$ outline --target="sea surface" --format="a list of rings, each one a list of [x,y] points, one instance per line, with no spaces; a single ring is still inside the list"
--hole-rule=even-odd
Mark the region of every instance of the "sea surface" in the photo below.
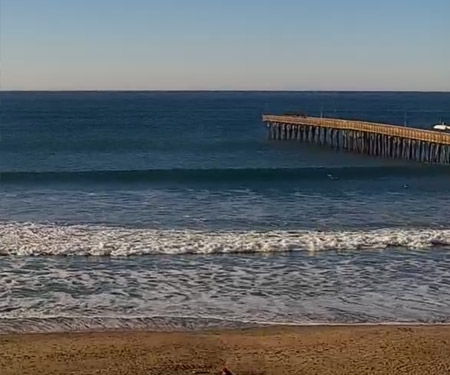
[[[450,93],[280,92],[2,92],[0,108],[0,333],[134,328],[141,329],[193,329],[205,327],[234,327],[258,324],[450,323],[450,168],[369,157],[291,141],[269,141],[261,116],[299,110],[310,115],[358,119],[427,128],[441,121],[450,122]]]

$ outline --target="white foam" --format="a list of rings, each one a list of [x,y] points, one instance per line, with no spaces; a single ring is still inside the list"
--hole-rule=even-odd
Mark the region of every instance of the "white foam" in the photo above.
[[[15,223],[1,223],[0,228],[0,255],[25,256],[100,256],[123,257],[137,255],[160,254],[206,254],[229,253],[266,253],[300,251],[309,251],[314,252],[330,250],[344,251],[349,250],[382,249],[393,247],[424,249],[436,246],[450,246],[450,229],[407,229],[393,228],[374,230],[344,231],[285,231],[281,230],[265,231],[213,231],[134,229],[83,225],[75,226],[62,226],[51,224]]]
[[[318,254],[314,256],[300,252],[286,256],[148,256],[132,258],[54,257],[0,257],[0,332],[11,329],[32,330],[38,325],[45,330],[153,328],[151,317],[166,317],[172,319],[187,317],[257,323],[266,322],[285,324],[408,322],[412,323],[425,322],[429,323],[450,322],[450,259],[445,248],[432,251],[372,251]]]

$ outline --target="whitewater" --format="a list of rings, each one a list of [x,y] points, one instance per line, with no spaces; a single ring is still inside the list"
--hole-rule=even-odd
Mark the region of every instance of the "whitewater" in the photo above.
[[[153,255],[251,253],[268,253],[302,251],[314,252],[396,248],[415,249],[428,249],[439,246],[450,246],[450,229],[408,229],[390,228],[374,230],[336,231],[277,230],[267,231],[238,231],[210,232],[190,230],[166,230],[136,229],[81,225],[67,226],[51,224],[16,223],[2,223],[0,227],[0,255],[19,256],[100,256],[123,257],[141,255]]]

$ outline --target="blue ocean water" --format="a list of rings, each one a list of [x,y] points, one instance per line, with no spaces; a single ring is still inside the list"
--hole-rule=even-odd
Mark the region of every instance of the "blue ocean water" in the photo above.
[[[450,93],[276,92],[6,92],[1,95],[0,138],[0,331],[110,328],[155,326],[155,319],[168,319],[163,326],[206,324],[213,322],[292,323],[450,322],[450,168],[363,156],[290,141],[269,141],[261,118],[263,113],[280,113],[299,110],[311,115],[368,120],[426,128],[441,121],[450,121]]]

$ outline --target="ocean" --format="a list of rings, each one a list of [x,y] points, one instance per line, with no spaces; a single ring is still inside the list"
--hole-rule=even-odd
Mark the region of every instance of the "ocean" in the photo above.
[[[450,121],[450,93],[340,92],[1,92],[0,115],[0,333],[114,329],[195,329],[205,327],[238,327],[259,324],[311,324],[450,323],[450,168],[341,152],[314,145],[290,141],[269,141],[261,114],[303,111],[310,115],[364,120],[426,128],[441,121]]]

